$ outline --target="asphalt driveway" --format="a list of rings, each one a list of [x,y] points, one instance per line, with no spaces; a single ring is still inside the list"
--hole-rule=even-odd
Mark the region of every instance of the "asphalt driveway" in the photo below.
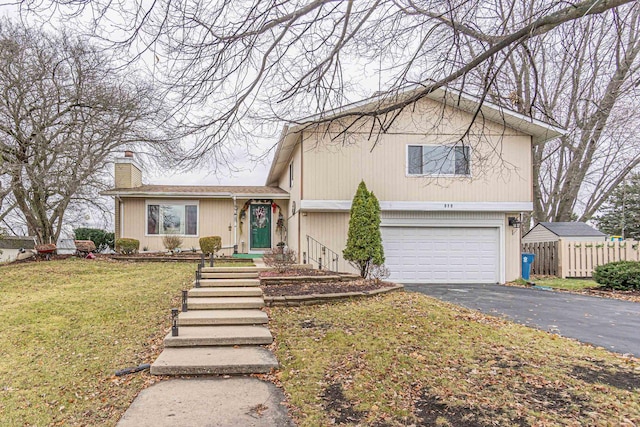
[[[488,314],[504,317],[521,324],[544,330],[592,344],[620,353],[630,353],[640,358],[640,303],[588,296],[563,292],[495,285],[410,285],[405,285],[405,290],[420,292],[427,295]]]

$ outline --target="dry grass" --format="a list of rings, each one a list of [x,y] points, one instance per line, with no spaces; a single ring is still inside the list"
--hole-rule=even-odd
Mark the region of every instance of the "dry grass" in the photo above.
[[[289,398],[293,413],[301,426],[320,426],[333,424],[381,426],[428,425],[472,426],[637,425],[640,421],[640,365],[638,359],[626,358],[567,339],[447,304],[419,294],[396,293],[374,298],[316,306],[270,309],[272,331],[276,337],[275,348],[283,369],[277,376]]]
[[[68,259],[70,260],[19,264],[0,267],[0,325],[0,416],[2,425],[114,425],[140,390],[155,379],[145,372],[125,377],[113,377],[117,369],[152,362],[159,349],[162,337],[169,326],[169,311],[174,300],[192,279],[194,265],[181,263],[151,264]]]

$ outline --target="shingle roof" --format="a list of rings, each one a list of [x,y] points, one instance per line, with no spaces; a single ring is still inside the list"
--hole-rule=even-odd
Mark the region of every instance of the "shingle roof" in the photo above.
[[[583,222],[541,222],[538,224],[543,226],[553,233],[560,237],[590,236],[597,237],[602,237],[606,235]]]
[[[116,188],[103,192],[104,195],[157,196],[185,196],[208,197],[231,197],[231,195],[242,196],[282,196],[282,198],[288,198],[288,193],[284,190],[278,187],[270,186],[191,186],[169,185],[142,185],[142,186],[131,188]]]
[[[25,237],[6,236],[1,238],[0,239],[0,249],[18,249],[22,248],[27,249],[33,249],[35,245],[34,237],[25,236]]]

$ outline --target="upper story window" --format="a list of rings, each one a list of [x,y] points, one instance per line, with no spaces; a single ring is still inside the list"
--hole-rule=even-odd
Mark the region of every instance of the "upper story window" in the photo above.
[[[292,188],[293,186],[294,179],[294,175],[293,160],[289,165],[289,188]]]
[[[147,235],[162,235],[173,234],[189,236],[197,236],[198,232],[198,205],[186,203],[161,203],[157,204],[147,204]]]
[[[470,147],[466,146],[460,146],[424,145],[409,145],[407,152],[407,170],[409,175],[460,175],[465,176],[470,175]]]

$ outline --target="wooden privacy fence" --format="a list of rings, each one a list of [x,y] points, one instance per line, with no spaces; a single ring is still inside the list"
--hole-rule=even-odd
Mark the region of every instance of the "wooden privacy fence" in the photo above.
[[[612,262],[624,260],[640,261],[640,247],[639,242],[630,240],[622,241],[608,241],[580,242],[559,240],[555,242],[526,243],[522,245],[522,252],[532,253],[536,255],[531,273],[538,275],[554,275],[562,278],[571,277],[591,277],[595,267]]]
[[[554,276],[558,275],[558,242],[537,242],[533,243],[524,243],[522,246],[522,253],[531,253],[535,254],[534,262],[531,267],[531,274],[540,275],[550,275]]]

